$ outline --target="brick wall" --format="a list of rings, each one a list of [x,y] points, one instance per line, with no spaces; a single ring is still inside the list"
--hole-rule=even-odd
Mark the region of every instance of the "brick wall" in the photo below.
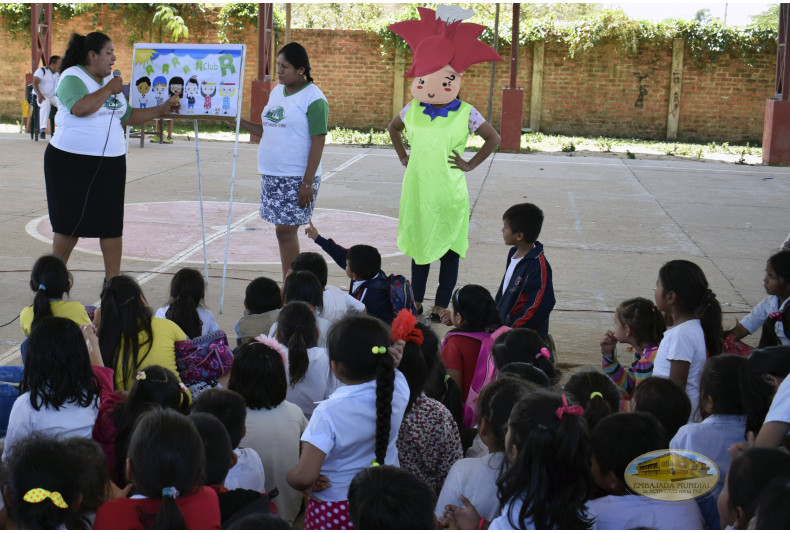
[[[545,46],[541,128],[544,133],[660,139],[665,138],[672,54],[672,41],[660,41],[641,45],[638,55],[623,53],[615,43],[606,43],[568,60],[564,45],[548,42]],[[330,103],[330,126],[383,129],[391,119],[394,83],[404,83],[404,100],[409,100],[409,79],[394,80],[395,54],[382,55],[380,39],[376,35],[355,30],[292,29],[292,38],[305,46],[310,56],[314,79]],[[755,67],[749,67],[739,58],[723,55],[704,71],[697,67],[687,47],[685,52],[678,132],[679,141],[761,142],[765,102],[774,92],[775,52],[769,52],[757,58]],[[7,90],[0,94],[0,115],[19,118],[24,91],[24,74],[29,68],[29,44],[26,37],[14,38],[4,28],[0,33],[0,81]],[[131,71],[132,48],[127,45],[127,30],[118,12],[99,6],[100,29],[109,28],[116,47],[117,67],[125,74]],[[465,74],[461,96],[486,116],[489,96],[490,64],[472,66]],[[70,33],[93,31],[92,16],[85,14],[66,23],[54,20],[53,53],[63,55]],[[525,89],[523,125],[529,127],[533,45],[520,46],[517,85]],[[248,116],[251,81],[257,77],[257,30],[251,27],[239,41],[248,44],[245,72],[244,117]],[[505,62],[497,64],[494,90],[492,123],[498,128],[501,109],[501,89],[509,83],[509,45],[499,49]],[[189,42],[216,42],[216,32],[210,28],[199,36],[193,28]],[[406,70],[412,58],[407,53]]]

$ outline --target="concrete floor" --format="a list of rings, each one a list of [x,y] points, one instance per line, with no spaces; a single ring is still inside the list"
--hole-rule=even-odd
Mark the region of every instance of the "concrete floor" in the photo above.
[[[730,327],[765,296],[762,283],[766,258],[778,248],[789,231],[790,169],[705,162],[637,158],[633,160],[537,153],[529,154],[496,154],[467,176],[471,203],[470,248],[461,265],[458,284],[478,283],[495,292],[504,272],[507,249],[501,238],[501,215],[511,204],[528,201],[543,208],[546,218],[540,239],[553,270],[557,302],[550,325],[562,363],[599,365],[599,339],[612,324],[612,310],[624,299],[640,295],[651,299],[659,267],[669,259],[684,258],[700,264],[725,311],[725,327]],[[177,138],[172,145],[131,143],[128,159],[123,271],[139,278],[152,308],[166,304],[171,274],[185,265],[204,268],[195,142]],[[233,161],[233,143],[201,141],[199,149],[206,227],[209,282],[206,306],[214,312],[221,327],[230,333],[243,310],[243,294],[248,281],[263,274],[279,281],[281,275],[274,228],[257,217],[260,189],[256,160],[257,145],[239,144],[224,306],[219,314],[227,211]],[[0,291],[0,364],[18,363],[22,333],[16,315],[33,300],[28,284],[29,271],[38,256],[51,252],[42,160],[46,142],[33,142],[24,134],[0,133],[0,235]],[[380,247],[385,271],[409,274],[410,260],[395,249],[399,192],[404,170],[392,149],[326,146],[323,159],[324,176],[314,219],[319,231],[345,245],[365,243]],[[68,265],[75,278],[71,298],[90,305],[97,302],[104,270],[96,241],[81,240]],[[329,260],[331,283],[347,288],[347,276]],[[430,308],[438,277],[438,263],[430,275],[426,305]],[[302,250],[321,250],[303,235]]]

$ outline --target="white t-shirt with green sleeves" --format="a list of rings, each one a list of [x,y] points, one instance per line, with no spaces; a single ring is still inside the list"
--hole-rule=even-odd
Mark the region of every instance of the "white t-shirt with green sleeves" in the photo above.
[[[287,96],[283,85],[278,85],[272,90],[269,101],[262,113],[261,120],[263,127],[263,134],[258,152],[258,171],[262,174],[276,176],[303,176],[307,166],[308,157],[312,142],[311,136],[327,134],[328,104],[322,92],[313,83],[309,83],[300,90]],[[315,175],[321,175],[320,163]]]
[[[71,113],[72,108],[81,98],[98,90],[112,77],[106,77],[100,84],[81,66],[77,65],[69,68],[61,74],[56,93],[59,102],[58,111],[55,118],[56,127],[55,132],[50,142],[54,147],[67,152],[84,155],[116,157],[126,154],[126,146],[123,128],[120,124],[132,114],[132,108],[128,106],[125,97],[121,94],[110,96],[98,111],[88,116],[78,117]]]

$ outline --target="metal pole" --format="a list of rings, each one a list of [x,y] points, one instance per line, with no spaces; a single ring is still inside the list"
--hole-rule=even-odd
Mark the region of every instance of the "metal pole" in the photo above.
[[[286,13],[286,22],[284,43],[282,44],[287,44],[291,42],[291,18],[292,14],[291,7],[291,3],[285,3]]]
[[[204,206],[202,186],[202,179],[200,163],[198,129],[198,122],[195,118],[194,123],[194,129],[197,167],[199,191],[201,224],[204,260],[204,268],[206,283],[208,283],[207,254],[204,213]],[[142,133],[144,136],[144,131]]]
[[[487,121],[491,124],[493,109],[493,96],[496,71],[496,62],[491,62],[491,71],[489,89],[488,109],[487,116]],[[498,49],[498,37],[499,25],[500,5],[498,2],[496,5],[495,19],[494,38],[493,48],[496,52]]]
[[[510,81],[510,88],[515,90],[517,81],[516,80],[518,69],[519,27],[519,19],[520,3],[513,3],[513,10],[512,32],[511,43],[511,58]]]

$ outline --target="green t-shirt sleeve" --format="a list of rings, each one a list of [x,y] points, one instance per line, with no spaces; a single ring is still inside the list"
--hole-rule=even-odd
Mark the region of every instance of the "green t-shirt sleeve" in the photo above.
[[[134,109],[128,101],[127,104],[126,109],[124,114],[121,118],[121,122],[123,122],[127,120],[131,115]],[[122,94],[121,96],[119,97],[124,98]]]
[[[59,100],[70,112],[72,108],[80,99],[89,94],[87,87],[83,81],[77,76],[70,75],[61,80],[58,86],[56,94]]]
[[[329,114],[328,103],[326,100],[321,98],[314,101],[308,105],[307,113],[310,136],[321,135],[327,134],[328,130],[328,112]]]

